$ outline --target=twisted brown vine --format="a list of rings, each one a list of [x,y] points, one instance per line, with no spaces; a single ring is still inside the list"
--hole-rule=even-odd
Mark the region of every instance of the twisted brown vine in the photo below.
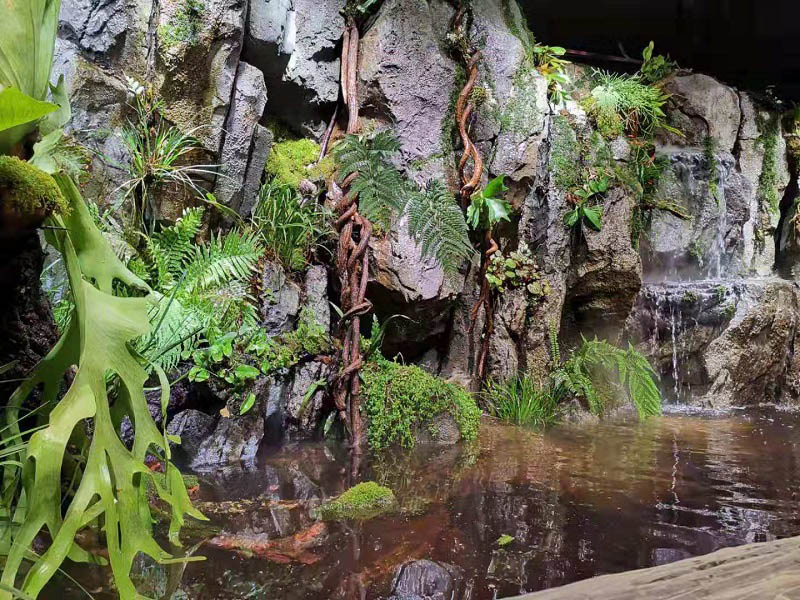
[[[360,382],[359,373],[363,363],[361,352],[361,316],[370,311],[373,305],[365,298],[368,279],[369,251],[368,246],[372,231],[372,224],[358,212],[358,195],[347,191],[358,174],[354,173],[347,177],[340,186],[331,181],[329,196],[338,215],[335,227],[339,235],[335,264],[340,284],[340,303],[343,314],[340,320],[338,334],[342,345],[337,362],[340,370],[332,381],[334,404],[348,431],[351,447],[355,455],[361,452]],[[359,32],[355,19],[348,17],[343,37],[341,80],[343,100],[348,109],[347,134],[355,133],[358,129],[358,117],[359,109],[357,83],[357,71],[359,40]]]
[[[480,184],[484,164],[481,155],[470,136],[470,119],[475,111],[476,105],[473,99],[473,92],[479,76],[478,64],[481,56],[480,51],[472,49],[469,42],[469,33],[471,14],[467,3],[462,2],[453,22],[453,37],[458,53],[465,64],[468,79],[457,97],[455,112],[456,122],[463,147],[462,155],[458,164],[458,172],[461,186],[460,193],[462,210],[466,210],[473,194]],[[471,310],[469,332],[473,332],[481,307],[484,307],[485,318],[483,328],[481,347],[477,357],[475,378],[479,383],[483,381],[490,336],[493,330],[494,314],[494,299],[486,277],[490,257],[499,249],[490,227],[484,233],[481,243],[481,264],[479,274],[481,285],[479,299]],[[468,173],[467,166],[472,158],[472,170]]]

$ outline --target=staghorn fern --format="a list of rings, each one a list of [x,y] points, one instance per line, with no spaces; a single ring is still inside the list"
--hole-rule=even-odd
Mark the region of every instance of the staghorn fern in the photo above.
[[[469,240],[467,227],[462,211],[456,203],[454,196],[440,180],[430,180],[424,189],[411,193],[407,206],[409,234],[421,245],[423,257],[433,257],[442,267],[446,275],[451,276],[458,272],[459,267],[472,256],[473,250]]]
[[[351,193],[358,194],[360,211],[368,220],[388,228],[393,216],[401,212],[404,207],[407,184],[401,174],[388,160],[400,150],[398,139],[389,131],[382,131],[372,135],[349,135],[335,147],[334,152],[340,167],[339,178],[340,182],[353,174],[358,173],[351,186]]]

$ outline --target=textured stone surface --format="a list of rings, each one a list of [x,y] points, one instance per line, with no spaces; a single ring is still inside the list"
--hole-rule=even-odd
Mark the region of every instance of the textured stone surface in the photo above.
[[[290,331],[293,327],[294,322],[300,311],[300,301],[301,291],[298,285],[289,279],[281,266],[271,262],[265,262],[262,275],[261,309],[262,323],[268,335],[273,336]]]
[[[795,351],[800,333],[800,290],[795,283],[776,279],[744,279],[746,280],[651,284],[644,289],[629,319],[629,331],[633,339],[641,342],[640,348],[649,355],[655,367],[662,375],[663,389],[669,394],[687,402],[716,408],[795,400],[798,396],[798,362]]]
[[[665,90],[672,95],[670,108],[667,112],[670,124],[682,132],[683,136],[669,134],[665,136],[671,145],[703,147],[706,136],[710,136],[717,142],[720,151],[732,152],[737,138],[741,119],[738,94],[733,89],[704,74],[678,75],[668,80]]]
[[[221,172],[224,176],[219,178],[216,188],[217,200],[236,211],[240,211],[244,205],[253,205],[253,199],[244,195],[247,174],[251,158],[257,160],[253,153],[257,124],[262,118],[267,100],[266,88],[262,72],[245,62],[239,62],[233,99],[225,124],[225,136],[220,155]]]
[[[518,600],[648,600],[659,598],[686,598],[710,600],[789,600],[795,598],[800,587],[800,537],[722,549],[707,555],[650,568],[597,577],[565,586],[517,597]]]
[[[421,182],[444,173],[444,164],[452,164],[453,157],[443,157],[442,130],[453,117],[449,101],[455,92],[456,64],[445,54],[445,35],[454,11],[444,0],[433,0],[430,4],[411,0],[386,0],[382,5],[376,21],[362,39],[359,72],[362,117],[375,119],[384,124],[391,124],[401,143],[403,164],[409,166],[415,179]]]
[[[248,461],[254,458],[264,436],[264,421],[262,416],[252,411],[246,415],[227,418],[220,418],[215,427],[200,444],[190,463],[191,468],[198,470],[210,469],[218,466],[241,461]]]
[[[180,452],[186,456],[194,458],[209,435],[215,428],[216,422],[216,418],[200,411],[191,409],[187,409],[177,414],[169,424],[166,431],[171,435],[179,436],[181,440],[179,447]]]
[[[309,268],[305,276],[304,284],[305,298],[304,306],[307,307],[313,317],[315,322],[322,326],[327,330],[330,326],[331,316],[331,310],[327,292],[328,284],[328,276],[325,267],[320,265],[314,265]]]
[[[258,196],[264,174],[264,169],[274,140],[274,136],[271,130],[257,123],[253,134],[252,147],[245,175],[242,196],[242,201],[238,209],[240,215],[246,218],[250,216],[258,201]]]
[[[460,585],[460,581],[463,577],[462,571],[458,568],[448,564],[421,559],[404,564],[397,573],[393,584],[391,600],[449,600],[458,596]]]
[[[245,59],[260,68],[264,73],[270,95],[268,112],[302,133],[320,134],[324,128],[339,94],[339,82],[340,62],[337,50],[344,27],[344,20],[340,13],[345,4],[344,0],[255,0],[249,3],[249,16],[245,44]]]

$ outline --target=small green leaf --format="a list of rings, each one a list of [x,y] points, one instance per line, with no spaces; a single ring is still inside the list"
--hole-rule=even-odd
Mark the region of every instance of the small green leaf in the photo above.
[[[509,544],[515,540],[515,538],[514,537],[507,534],[503,534],[496,540],[496,544],[501,547],[505,546]]]
[[[481,193],[482,197],[487,199],[492,198],[498,198],[503,193],[508,190],[504,183],[505,175],[500,175],[489,182]]]
[[[502,220],[510,221],[510,213],[511,207],[509,203],[503,200],[492,198],[486,198],[486,204],[488,212],[488,218],[490,226],[492,226]]]
[[[565,225],[569,227],[573,227],[577,223],[579,219],[579,209],[575,208],[567,213],[564,218]]]
[[[601,220],[601,216],[600,212],[593,208],[585,207],[583,212],[585,216],[591,227],[597,231],[600,231],[602,227]]]
[[[250,392],[245,399],[240,409],[240,415],[244,415],[252,409],[256,400],[256,396],[254,392]]]
[[[237,365],[234,369],[234,373],[237,378],[242,379],[253,379],[257,377],[261,374],[260,370],[252,366],[248,365]]]

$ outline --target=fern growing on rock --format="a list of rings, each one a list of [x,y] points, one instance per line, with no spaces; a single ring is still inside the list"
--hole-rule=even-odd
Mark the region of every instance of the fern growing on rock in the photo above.
[[[350,188],[351,194],[358,194],[359,202],[359,211],[372,222],[385,227],[389,226],[393,217],[404,209],[408,185],[402,175],[390,162],[390,158],[400,150],[398,139],[389,131],[382,131],[370,136],[350,135],[335,147],[334,153],[340,167],[339,178],[340,183],[351,176],[356,175]]]
[[[573,397],[584,398],[591,412],[598,415],[602,414],[613,399],[614,392],[620,392],[629,399],[641,418],[661,414],[661,395],[655,380],[655,373],[647,359],[629,343],[627,349],[619,348],[603,340],[584,340],[580,348],[572,352],[567,360],[558,363],[551,376],[556,389]]]
[[[449,191],[444,183],[438,180],[430,180],[425,188],[411,193],[407,206],[409,234],[419,243],[424,257],[433,257],[448,276],[456,273],[463,262],[471,257],[473,250],[469,240],[467,226],[462,212],[456,202],[454,195]]]

